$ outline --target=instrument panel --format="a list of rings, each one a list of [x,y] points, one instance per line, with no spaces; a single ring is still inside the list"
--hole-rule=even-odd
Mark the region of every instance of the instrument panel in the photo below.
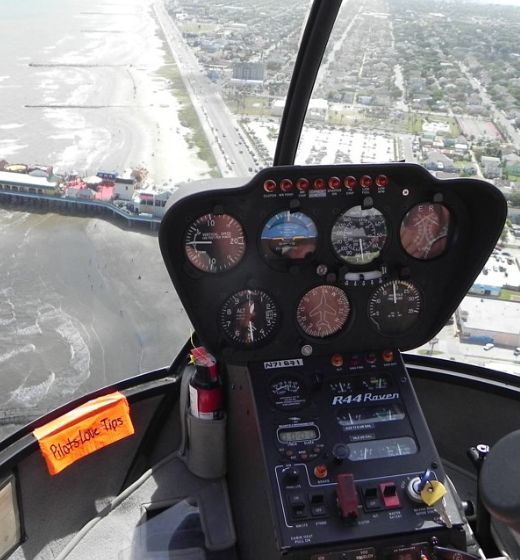
[[[290,166],[265,169],[243,186],[184,193],[166,213],[160,228],[160,248],[177,291],[201,341],[215,354],[237,363],[260,359],[273,359],[284,355],[309,356],[314,354],[394,348],[409,349],[427,342],[446,322],[481,269],[500,234],[506,211],[504,199],[492,184],[473,179],[438,180],[419,165],[398,163],[307,167]]]

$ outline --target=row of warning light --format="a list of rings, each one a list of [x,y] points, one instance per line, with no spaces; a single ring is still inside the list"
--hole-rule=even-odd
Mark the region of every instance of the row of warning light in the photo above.
[[[301,192],[309,191],[309,189],[320,190],[330,189],[337,190],[343,187],[352,190],[358,185],[364,188],[369,188],[375,184],[377,187],[384,188],[388,186],[389,180],[386,175],[380,174],[374,178],[369,175],[363,175],[358,179],[353,176],[346,176],[343,180],[336,176],[329,177],[328,180],[320,177],[316,178],[312,181],[303,177],[294,180],[287,178],[282,179],[278,182],[273,179],[268,179],[264,181],[263,187],[265,192],[272,193],[278,190],[285,192],[290,192],[295,189]]]

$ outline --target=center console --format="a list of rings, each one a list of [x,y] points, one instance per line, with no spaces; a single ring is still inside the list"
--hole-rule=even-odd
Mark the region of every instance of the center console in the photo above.
[[[464,521],[452,495],[448,493],[445,499],[445,518],[422,501],[418,491],[425,478],[446,483],[446,477],[408,376],[398,351],[388,351],[345,355],[338,354],[320,358],[276,360],[249,364],[252,394],[268,488],[270,509],[274,521],[276,545],[281,557],[325,560],[428,559],[435,545],[466,550]],[[240,449],[248,449],[248,442],[241,441],[240,430],[232,427]],[[242,438],[251,438],[246,429]]]

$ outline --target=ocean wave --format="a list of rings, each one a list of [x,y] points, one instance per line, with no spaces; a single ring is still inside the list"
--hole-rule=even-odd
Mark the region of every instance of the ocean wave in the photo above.
[[[16,332],[17,336],[34,336],[32,335],[42,334],[42,331],[38,324],[34,324],[23,328],[18,328]]]
[[[19,404],[29,407],[33,407],[36,405],[46,397],[54,383],[56,378],[55,373],[51,371],[46,379],[39,383],[27,386],[23,384],[10,393],[10,397],[8,403],[15,401]]]
[[[0,125],[0,129],[2,130],[6,130],[24,127],[25,125],[21,123],[10,123],[6,124]]]
[[[36,346],[33,344],[26,344],[18,348],[16,348],[5,353],[0,355],[0,364],[1,364],[7,361],[20,354],[32,352],[36,351]]]
[[[74,393],[79,386],[90,377],[90,352],[88,346],[78,330],[70,319],[63,321],[56,329],[56,332],[68,343],[70,351],[70,364],[72,371],[68,368],[66,374],[59,377],[56,383],[63,395],[68,395]]]

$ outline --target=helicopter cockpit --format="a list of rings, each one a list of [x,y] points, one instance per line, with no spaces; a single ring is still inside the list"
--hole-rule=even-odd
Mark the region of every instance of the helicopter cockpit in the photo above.
[[[459,502],[448,481],[399,352],[426,343],[446,323],[485,261],[501,231],[506,209],[501,194],[486,182],[464,179],[440,181],[419,166],[399,163],[312,167],[282,166],[264,170],[244,186],[193,193],[175,202],[161,223],[160,244],[167,268],[201,343],[215,355],[227,379],[228,435],[233,452],[228,479],[238,533],[247,535],[251,509],[262,512],[251,542],[243,543],[243,558],[308,558],[328,560],[343,558],[429,558],[434,548],[438,558],[456,558],[454,550],[467,552],[467,533]]]
[[[283,112],[273,164],[250,177],[189,182],[176,190],[160,225],[159,244],[166,267],[194,332],[170,366],[113,383],[52,411],[0,442],[0,557],[18,560],[91,558],[205,560],[479,560],[520,558],[520,494],[515,483],[519,461],[518,405],[520,385],[514,377],[471,364],[403,353],[427,343],[447,324],[486,262],[502,232],[508,209],[500,191],[486,180],[465,178],[439,179],[419,165],[406,162],[293,165],[307,108],[341,0],[315,0],[310,8]],[[179,318],[179,306],[165,314],[170,328]],[[466,466],[468,449],[476,474]]]

